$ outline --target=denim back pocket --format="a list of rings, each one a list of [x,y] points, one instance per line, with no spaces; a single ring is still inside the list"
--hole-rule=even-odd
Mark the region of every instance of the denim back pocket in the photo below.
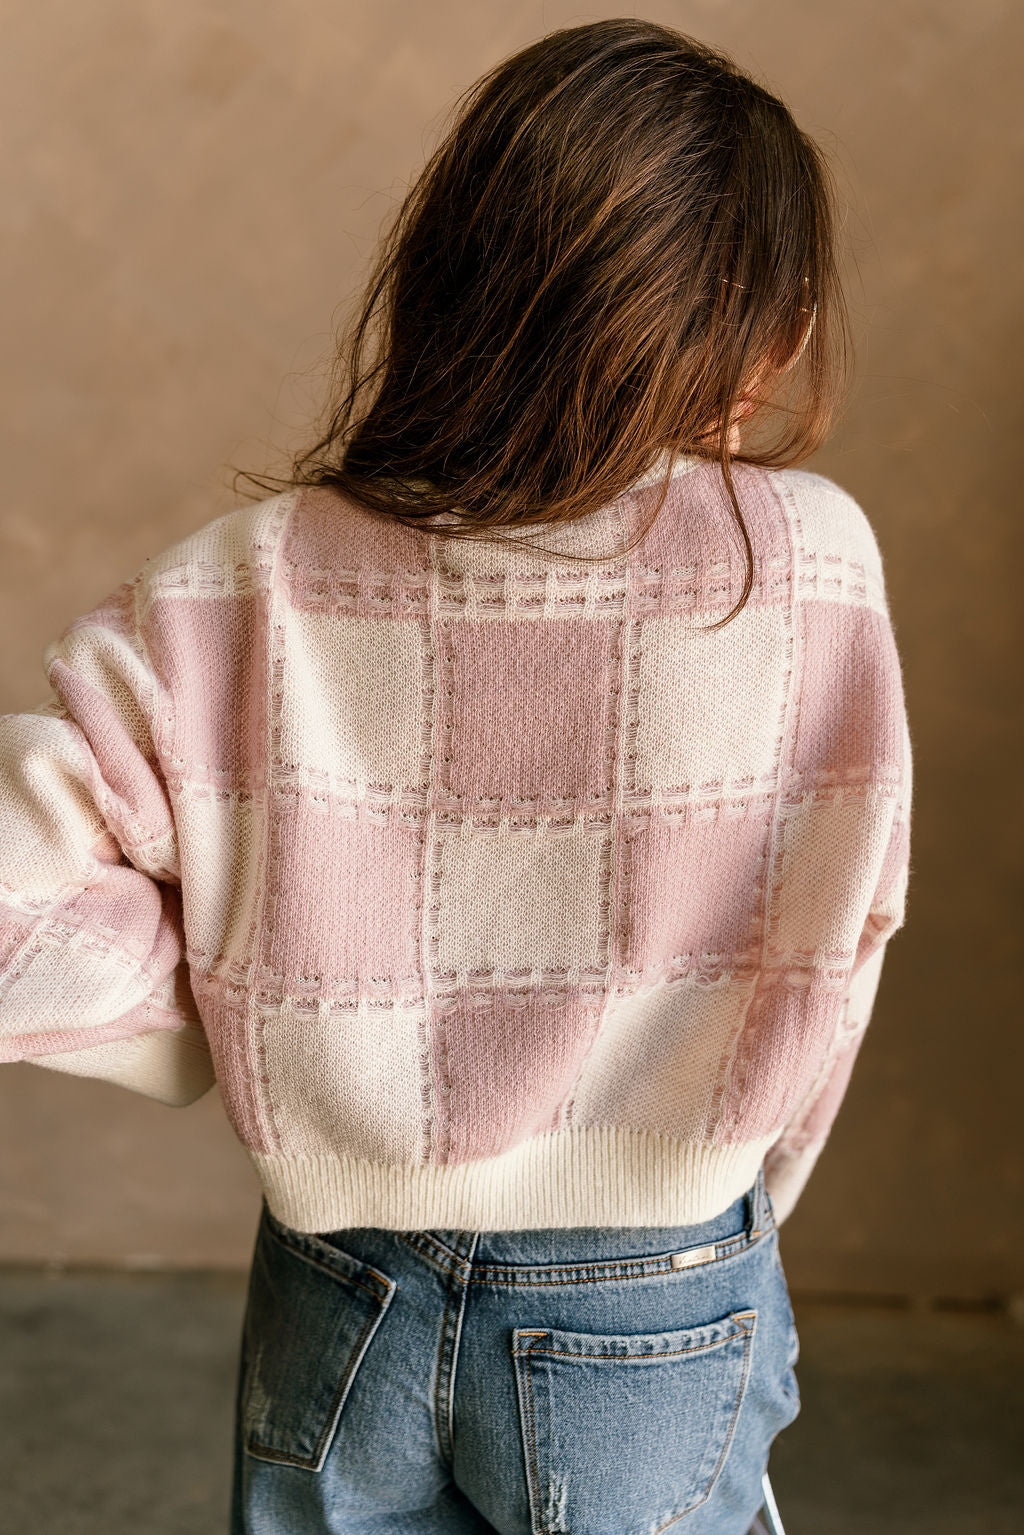
[[[356,1373],[397,1286],[396,1282],[317,1236],[296,1231],[276,1220],[264,1205],[255,1246],[243,1332],[243,1360],[241,1410],[245,1451],[257,1458],[317,1471],[321,1470]]]
[[[694,1328],[649,1334],[603,1335],[517,1327],[513,1339],[521,1429],[531,1508],[531,1528],[536,1535],[583,1531],[590,1535],[651,1535],[703,1503],[709,1496],[728,1455],[748,1379],[757,1312],[749,1309]]]

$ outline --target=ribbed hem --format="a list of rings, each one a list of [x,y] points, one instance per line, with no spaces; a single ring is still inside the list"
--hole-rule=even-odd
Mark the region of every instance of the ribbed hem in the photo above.
[[[289,1227],[308,1232],[328,1232],[358,1225],[401,1230],[452,1229],[488,1231],[583,1226],[676,1226],[696,1224],[718,1215],[752,1186],[769,1147],[779,1136],[730,1145],[692,1143],[649,1131],[605,1125],[575,1126],[534,1138],[499,1156],[449,1165],[388,1165],[344,1154],[294,1155],[248,1152],[257,1172],[271,1213]]]

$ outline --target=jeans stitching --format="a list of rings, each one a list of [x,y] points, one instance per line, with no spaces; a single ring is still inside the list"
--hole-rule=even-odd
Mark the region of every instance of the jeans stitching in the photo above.
[[[550,1272],[557,1269],[604,1269],[614,1265],[633,1266],[668,1261],[673,1254],[704,1246],[722,1247],[737,1244],[738,1249],[750,1244],[745,1233],[737,1233],[733,1236],[710,1240],[705,1243],[691,1243],[684,1247],[676,1247],[665,1253],[652,1254],[634,1258],[609,1258],[598,1260],[563,1261],[551,1264],[496,1264],[482,1263],[476,1266],[483,1272],[514,1272],[518,1273],[539,1272]],[[729,1256],[729,1253],[719,1253],[717,1257]]]
[[[405,1245],[409,1247],[444,1274],[461,1271],[464,1275],[469,1266],[461,1255],[424,1232],[414,1232],[397,1231],[392,1234]]]
[[[591,1284],[624,1279],[630,1280],[665,1275],[681,1275],[703,1269],[744,1254],[762,1245],[772,1234],[769,1228],[754,1239],[703,1263],[688,1265],[676,1270],[671,1265],[671,1256],[626,1260],[602,1260],[589,1264],[517,1265],[495,1266],[479,1265],[470,1275],[466,1283],[505,1285],[511,1287],[548,1287]],[[605,1272],[557,1279],[549,1276],[571,1269],[577,1270],[588,1266],[600,1268]],[[722,1239],[730,1243],[737,1239]]]
[[[535,1535],[543,1535],[542,1517],[539,1511],[539,1501],[541,1493],[539,1468],[537,1456],[532,1382],[529,1364],[530,1355],[536,1344],[536,1340],[524,1350],[515,1344],[513,1350],[520,1376],[524,1383],[527,1405],[525,1426],[528,1446],[528,1486],[531,1508],[531,1528]]]
[[[264,1445],[253,1435],[246,1434],[246,1449],[256,1457],[293,1465],[306,1469],[313,1468],[318,1464],[325,1448],[331,1437],[337,1420],[339,1399],[344,1396],[354,1374],[356,1360],[362,1361],[361,1351],[367,1334],[378,1322],[382,1312],[369,1315],[351,1352],[348,1368],[343,1374],[337,1385],[325,1426],[318,1438],[312,1458],[299,1456]]]
[[[440,1340],[438,1352],[434,1396],[434,1409],[435,1431],[440,1459],[444,1463],[449,1462],[451,1447],[447,1429],[447,1415],[442,1402],[442,1390],[446,1375],[444,1364],[445,1357],[448,1346],[448,1319],[454,1293],[458,1280],[455,1272],[449,1272],[445,1303],[440,1332]]]
[[[751,1335],[751,1328],[742,1327],[722,1338],[688,1348],[665,1350],[655,1353],[635,1355],[598,1355],[587,1353],[581,1353],[555,1347],[544,1348],[537,1346],[531,1352],[556,1358],[585,1359],[597,1364],[608,1363],[614,1364],[656,1360],[696,1353],[707,1352],[724,1346],[738,1339],[745,1339]]]
[[[711,1345],[702,1345],[701,1349],[668,1351],[664,1354],[651,1356],[609,1356],[607,1363],[622,1363],[624,1359],[647,1358],[663,1359],[678,1354],[697,1352],[741,1339],[743,1353],[743,1368],[728,1428],[724,1436],[722,1448],[703,1497],[672,1516],[654,1531],[656,1535],[707,1502],[713,1491],[732,1445],[736,1424],[749,1379],[752,1343],[756,1329],[757,1311],[734,1314],[734,1320],[749,1316],[753,1319],[752,1326],[746,1326]],[[524,1384],[527,1404],[525,1430],[528,1453],[528,1487],[531,1505],[531,1529],[534,1535],[545,1535],[543,1523],[536,1511],[536,1504],[541,1492],[541,1482],[537,1456],[530,1359],[534,1353],[563,1358],[580,1358],[600,1362],[600,1356],[580,1355],[541,1347],[539,1337],[523,1350],[514,1343],[513,1350],[518,1372]]]
[[[316,1267],[333,1279],[340,1283],[348,1283],[361,1288],[379,1302],[386,1300],[386,1294],[382,1295],[374,1286],[366,1284],[352,1275],[339,1271],[313,1252],[286,1238],[271,1228],[268,1234],[285,1250]],[[353,1259],[349,1261],[358,1262],[362,1272],[373,1276],[384,1287],[385,1292],[389,1291],[394,1283],[368,1265]]]
[[[749,1329],[744,1329],[743,1338],[744,1362],[740,1385],[729,1426],[723,1441],[722,1449],[703,1498],[669,1519],[652,1534],[660,1535],[660,1531],[665,1529],[708,1501],[713,1492],[732,1446],[736,1424],[740,1409],[745,1397],[751,1366],[751,1346],[756,1326],[756,1313],[752,1313],[755,1317],[754,1326]]]

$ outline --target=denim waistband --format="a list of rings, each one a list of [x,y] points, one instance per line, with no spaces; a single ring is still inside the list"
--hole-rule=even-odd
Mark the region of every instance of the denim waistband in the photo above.
[[[631,1269],[639,1262],[644,1272],[654,1272],[700,1260],[702,1249],[714,1245],[716,1259],[744,1249],[774,1227],[774,1216],[766,1192],[763,1166],[750,1189],[716,1216],[689,1226],[591,1227],[544,1228],[492,1232],[441,1230],[401,1233],[403,1240],[443,1267],[473,1272],[474,1279],[495,1281],[533,1266],[546,1269],[549,1283],[551,1269],[558,1264],[577,1272],[581,1265],[599,1266],[628,1264]]]

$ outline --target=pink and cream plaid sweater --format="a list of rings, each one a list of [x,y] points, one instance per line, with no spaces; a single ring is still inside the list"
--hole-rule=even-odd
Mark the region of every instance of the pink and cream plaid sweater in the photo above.
[[[303,1230],[692,1224],[717,1214],[751,1185],[762,1162],[780,1222],[796,1202],[838,1111],[872,1009],[887,940],[905,919],[912,762],[900,668],[875,534],[855,499],[816,473],[736,465],[736,485],[755,550],[756,585],[739,617],[710,633],[741,593],[744,550],[715,464],[680,457],[661,516],[636,550],[620,553],[662,464],[599,514],[511,546],[427,534],[370,513],[331,488],[298,489],[225,514],[152,559],[47,649],[48,702],[0,721],[0,1058],[106,1079],[169,1104],[187,1105],[216,1084],[275,1216]],[[598,565],[572,562],[572,551],[607,555]]]

